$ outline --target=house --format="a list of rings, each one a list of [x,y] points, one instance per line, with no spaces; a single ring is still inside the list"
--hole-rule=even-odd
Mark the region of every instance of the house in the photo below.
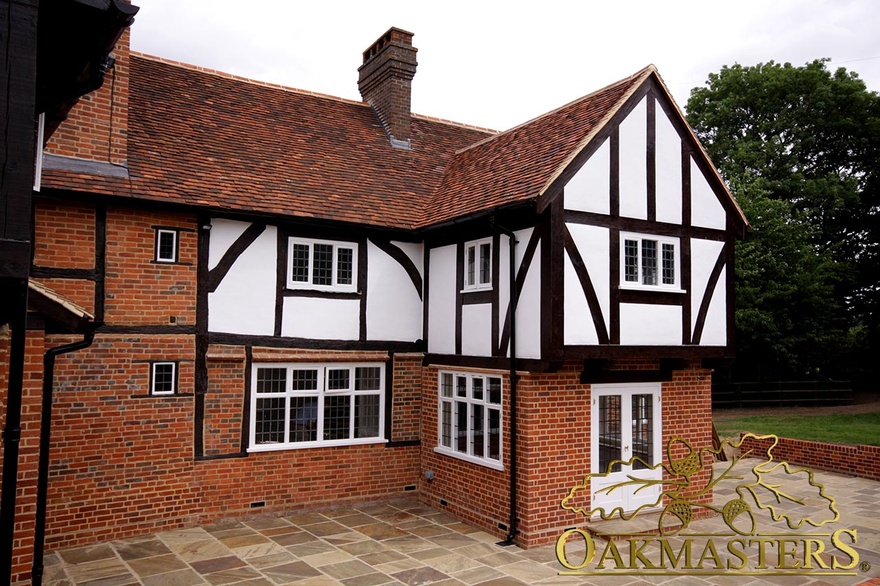
[[[733,252],[747,222],[685,121],[653,66],[503,133],[410,114],[410,87],[417,66],[412,34],[393,27],[364,52],[359,81],[363,103],[291,89],[130,52],[123,36],[109,83],[77,106],[44,148],[41,190],[35,200],[35,245],[31,273],[40,300],[29,321],[23,443],[25,490],[34,485],[40,423],[41,356],[50,348],[83,340],[84,347],[58,357],[54,370],[45,546],[66,547],[235,517],[416,495],[422,500],[525,548],[545,544],[584,520],[559,506],[571,487],[617,458],[663,462],[667,440],[678,436],[696,445],[711,442],[711,368],[733,356]],[[593,493],[594,504],[632,510],[658,496],[646,492]],[[657,474],[625,466],[608,476]]]

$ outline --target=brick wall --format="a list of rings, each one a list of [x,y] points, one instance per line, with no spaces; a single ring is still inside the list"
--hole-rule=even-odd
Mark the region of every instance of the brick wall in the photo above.
[[[40,419],[41,415],[40,402],[42,383],[41,373],[44,342],[43,332],[37,330],[28,331],[25,344],[25,354],[24,375],[22,388],[21,441],[19,445],[19,463],[17,479],[17,494],[15,512],[16,521],[13,539],[12,570],[13,576],[18,576],[22,580],[30,577],[33,557],[37,477],[39,449]],[[8,364],[9,352],[9,338],[5,331],[0,340],[0,359],[3,365]],[[2,400],[4,415],[8,390],[8,374],[5,368],[0,376],[0,396]],[[0,453],[0,467],[3,459]]]
[[[129,84],[129,49],[130,29],[126,29],[113,52],[115,59],[115,66],[106,74],[103,86],[98,90],[82,97],[71,110],[67,119],[60,125],[46,146],[45,153],[122,165],[126,164],[127,150]]]
[[[424,368],[422,380],[423,389],[421,427],[424,431],[421,443],[421,471],[432,471],[435,479],[428,481],[421,475],[419,481],[420,498],[426,504],[448,511],[458,517],[500,537],[505,537],[509,518],[509,457],[507,428],[510,418],[508,394],[510,377],[501,371],[448,368],[442,369],[460,372],[479,372],[502,377],[503,401],[502,417],[503,437],[502,457],[505,470],[497,470],[434,452],[437,443],[438,415],[438,375],[440,368],[431,366]]]
[[[99,334],[90,348],[57,358],[47,519],[47,549],[58,549],[254,514],[279,513],[314,506],[326,507],[392,498],[408,494],[418,486],[419,446],[411,442],[394,447],[378,444],[254,453],[241,457],[195,461],[193,452],[194,399],[194,336],[163,334]],[[206,448],[217,454],[239,454],[243,412],[244,352],[240,347],[212,346],[209,352],[209,378],[205,426]],[[30,571],[38,442],[42,352],[48,347],[80,339],[72,336],[50,336],[45,342],[36,332],[29,341],[21,485],[28,492],[20,501],[17,553],[21,572]],[[421,355],[405,354],[395,360],[393,421],[418,419],[419,404],[413,400],[415,374],[421,370]],[[154,360],[179,360],[179,396],[149,396],[149,365]],[[394,438],[412,434],[408,422]]]
[[[85,269],[93,269],[95,262],[95,208],[92,204],[75,201],[66,201],[41,197],[35,201],[34,224],[35,235],[34,242],[34,257],[33,264],[38,267]]]
[[[819,470],[823,470],[880,481],[880,446],[826,443],[786,438],[778,438],[778,443],[772,450],[773,461],[783,461]],[[752,450],[754,457],[767,458],[767,451],[772,442],[768,439],[764,440],[747,438],[740,447],[743,452]]]
[[[394,355],[393,366],[394,387],[393,391],[392,434],[391,440],[396,442],[409,441],[409,442],[421,440],[422,377],[422,365],[423,353],[403,353]]]
[[[565,529],[586,523],[583,516],[561,508],[560,504],[571,488],[581,482],[591,469],[590,445],[591,423],[591,386],[580,383],[580,364],[567,362],[559,372],[544,374],[522,374],[518,384],[518,469],[517,502],[519,535],[516,542],[526,548],[552,543]],[[509,524],[509,394],[508,377],[502,372],[504,391],[504,472],[433,452],[436,445],[438,367],[427,367],[423,379],[423,412],[422,469],[435,472],[435,481],[420,480],[421,497],[427,504],[438,506],[441,499],[447,502],[446,508],[452,513],[502,538],[507,533],[498,526]],[[661,384],[664,448],[672,438],[681,438],[696,448],[711,447],[711,372],[693,364],[685,370],[675,372],[672,381]],[[709,480],[711,462],[707,461],[703,470],[691,477],[692,489],[682,492],[693,496],[698,503],[711,501],[711,491],[695,495]],[[656,361],[619,361],[613,368],[623,370],[658,369]],[[671,456],[678,460],[686,455],[684,444],[676,443]],[[664,451],[664,462],[670,456]]]
[[[197,221],[193,215],[145,211],[136,209],[114,207],[107,210],[106,285],[105,321],[109,324],[126,325],[195,325],[197,250]],[[178,228],[182,229],[179,235],[179,263],[155,263],[155,250],[156,226]]]
[[[47,548],[89,543],[103,539],[124,537],[194,522],[200,497],[192,480],[192,439],[194,368],[194,337],[183,335],[107,335],[101,334],[90,348],[58,358],[56,365],[55,403],[53,410],[52,449],[47,534]],[[176,396],[150,396],[150,362],[157,360],[179,360],[178,388],[184,393]],[[53,337],[50,345],[69,341]]]

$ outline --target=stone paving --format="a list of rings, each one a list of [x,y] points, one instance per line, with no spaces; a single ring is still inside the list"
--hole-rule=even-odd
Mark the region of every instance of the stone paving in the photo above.
[[[497,545],[498,538],[461,522],[445,512],[410,500],[247,520],[165,532],[47,554],[43,584],[58,586],[86,585],[97,586],[281,585],[318,586],[337,584],[349,586],[408,585],[478,585],[490,586],[537,585],[716,584],[783,585],[880,583],[880,483],[817,471],[816,478],[836,500],[842,518],[830,528],[855,529],[861,566],[851,575],[815,576],[725,575],[703,576],[616,575],[566,576],[551,546],[527,550]],[[725,529],[719,516],[693,522],[688,531],[710,533]],[[793,491],[801,490],[806,504],[820,511],[824,505],[815,501],[815,489],[790,483]],[[730,500],[735,486],[729,482],[716,488],[716,504]],[[759,521],[759,532],[785,532],[784,526]],[[680,536],[670,538],[677,551],[684,539]],[[577,558],[577,544],[572,544],[570,557]],[[725,468],[726,463],[717,463],[716,474]],[[601,550],[605,541],[596,540],[597,548]]]

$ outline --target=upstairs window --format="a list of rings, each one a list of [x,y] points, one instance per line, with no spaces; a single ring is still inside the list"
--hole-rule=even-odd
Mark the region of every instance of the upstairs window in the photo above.
[[[464,290],[475,290],[488,289],[492,287],[492,240],[489,238],[481,240],[472,241],[465,244],[464,253]]]
[[[650,288],[680,289],[680,284],[678,253],[679,241],[675,238],[648,236],[629,234],[623,234],[621,239],[622,249],[622,273],[621,286],[628,288]]]
[[[384,441],[384,404],[385,366],[381,363],[362,363],[358,364],[277,364],[255,365],[252,382],[250,447],[252,451],[373,443]]]
[[[162,263],[174,263],[178,262],[178,247],[179,235],[178,231],[173,229],[157,228],[155,240],[155,261]]]
[[[153,395],[172,395],[176,393],[177,383],[177,363],[173,362],[151,362],[150,379],[150,393]]]
[[[289,248],[289,268],[287,286],[292,289],[311,289],[345,291],[352,292],[356,291],[357,275],[357,247],[356,243],[291,238]]]

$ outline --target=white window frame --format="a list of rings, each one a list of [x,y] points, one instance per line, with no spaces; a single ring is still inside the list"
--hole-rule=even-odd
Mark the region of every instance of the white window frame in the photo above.
[[[159,263],[177,263],[179,255],[179,231],[174,229],[156,228],[155,245],[155,261]],[[161,244],[163,236],[167,236],[170,235],[172,239],[172,253],[171,257],[161,255]]]
[[[385,388],[386,364],[379,362],[365,363],[256,363],[252,366],[250,402],[249,435],[249,452],[255,452],[383,443],[387,443],[385,436]],[[260,399],[283,399],[284,409],[284,429],[282,437],[285,441],[257,443],[257,427],[258,407]],[[325,406],[327,397],[350,397],[349,410],[349,437],[338,439],[325,439]],[[355,405],[357,396],[379,396],[376,436],[356,438]],[[315,440],[290,441],[293,422],[291,415],[293,398],[316,398],[314,406],[301,406],[302,411],[308,411],[308,415],[298,415],[311,418],[308,425],[314,425]],[[286,369],[285,388],[283,392],[258,392],[258,377],[262,369]],[[379,368],[378,389],[356,390],[355,379],[357,368]],[[293,390],[293,372],[315,370],[317,375],[316,390]],[[347,389],[333,390],[327,388],[330,381],[327,372],[334,370],[349,370],[349,384]]]
[[[504,452],[503,380],[501,375],[451,371],[443,370],[438,373],[438,383],[437,444],[435,452],[498,470],[504,470],[503,460]],[[482,411],[482,439],[479,450],[475,450],[475,441],[473,425],[475,407]],[[491,418],[489,413],[494,411],[497,415],[497,459],[490,457]],[[498,401],[494,402],[490,400],[490,379],[498,382]],[[466,429],[460,429],[457,416],[461,409],[465,409]],[[474,393],[474,382],[479,380],[482,387],[482,397]],[[465,391],[463,396],[458,393],[460,381],[465,382]],[[460,438],[464,438],[465,450],[460,450],[456,445]],[[444,383],[450,381],[450,393],[444,393]]]
[[[287,277],[287,289],[298,289],[347,292],[356,292],[358,280],[358,244],[354,242],[310,239],[291,237],[288,244]],[[315,245],[323,245],[332,246],[332,260],[331,281],[330,285],[314,283],[314,251]],[[308,246],[309,251],[308,266],[308,275],[306,281],[293,281],[293,275],[294,249],[295,245]],[[339,249],[349,249],[352,253],[351,283],[338,283],[339,278],[338,253]]]
[[[177,384],[178,366],[176,362],[170,361],[158,361],[150,363],[150,395],[163,396],[173,395],[177,393]],[[167,367],[171,366],[171,390],[157,390],[157,371],[159,367]]]
[[[681,285],[681,268],[680,239],[675,237],[662,236],[647,234],[620,232],[620,287],[626,289],[633,289],[649,291],[656,291],[660,290],[674,292],[683,292]],[[656,284],[645,284],[645,266],[643,256],[643,241],[654,241],[657,246]],[[637,255],[637,281],[627,281],[626,266],[626,249],[627,241],[636,241]],[[663,251],[664,245],[673,247],[673,283],[663,283]]]
[[[463,291],[491,290],[493,285],[492,281],[493,269],[493,252],[492,237],[466,242],[464,246],[463,271]],[[485,249],[484,246],[488,246],[488,273],[486,281],[482,279],[480,267],[482,258],[482,253]],[[474,252],[474,271],[472,277],[469,268],[469,261],[470,251]]]

